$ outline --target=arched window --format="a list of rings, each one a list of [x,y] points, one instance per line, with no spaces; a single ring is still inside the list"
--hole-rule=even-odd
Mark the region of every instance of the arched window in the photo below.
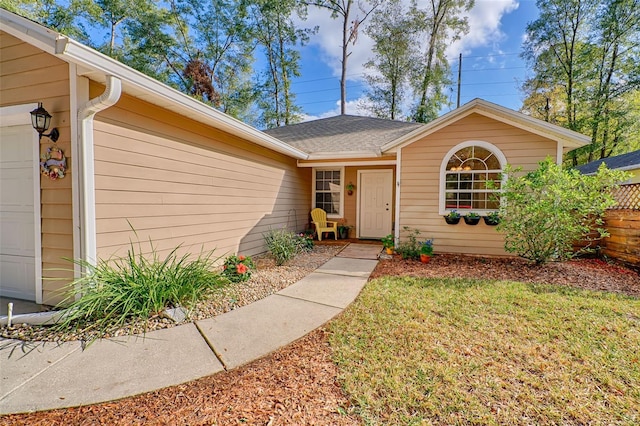
[[[500,204],[499,194],[502,182],[501,174],[506,162],[504,155],[494,145],[481,141],[469,141],[452,148],[444,159],[441,168],[440,214],[445,214],[453,210],[459,210],[463,215],[465,211],[472,211],[478,213],[484,213],[497,210]]]

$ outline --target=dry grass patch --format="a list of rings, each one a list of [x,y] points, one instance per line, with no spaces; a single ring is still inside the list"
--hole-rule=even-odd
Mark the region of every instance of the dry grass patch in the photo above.
[[[640,417],[640,298],[560,287],[512,282],[462,279],[387,278],[372,280],[356,302],[331,327],[331,343],[341,372],[340,379],[367,424],[639,424]]]

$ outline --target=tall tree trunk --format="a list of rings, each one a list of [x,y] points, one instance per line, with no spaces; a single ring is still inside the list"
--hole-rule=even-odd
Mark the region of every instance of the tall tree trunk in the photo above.
[[[346,85],[347,63],[348,57],[351,55],[348,51],[348,44],[352,37],[352,33],[349,28],[349,19],[352,0],[347,0],[346,7],[344,10],[343,22],[342,47],[341,74],[340,86],[341,96],[341,115],[346,114]]]
[[[116,28],[118,24],[118,22],[112,22],[111,25],[110,43],[109,46],[109,56],[113,58],[113,54],[115,47]]]
[[[289,70],[285,53],[284,37],[280,17],[278,17],[277,26],[279,53],[280,73],[282,80],[282,94],[284,102],[284,124],[289,126],[292,113],[292,106],[290,90]]]

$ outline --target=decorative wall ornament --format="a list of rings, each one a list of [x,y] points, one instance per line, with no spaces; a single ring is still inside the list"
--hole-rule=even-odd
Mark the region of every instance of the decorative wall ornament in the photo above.
[[[66,169],[66,159],[62,150],[56,146],[48,147],[44,154],[42,154],[40,163],[41,173],[53,180],[61,179],[64,178]]]

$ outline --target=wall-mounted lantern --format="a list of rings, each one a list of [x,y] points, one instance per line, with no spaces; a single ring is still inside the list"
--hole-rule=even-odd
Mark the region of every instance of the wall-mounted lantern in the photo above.
[[[57,128],[53,128],[49,134],[43,134],[49,128],[52,116],[44,109],[41,102],[40,102],[37,109],[30,112],[31,116],[32,124],[33,128],[39,133],[39,141],[42,136],[48,137],[50,139],[55,143],[59,137],[59,132]]]

